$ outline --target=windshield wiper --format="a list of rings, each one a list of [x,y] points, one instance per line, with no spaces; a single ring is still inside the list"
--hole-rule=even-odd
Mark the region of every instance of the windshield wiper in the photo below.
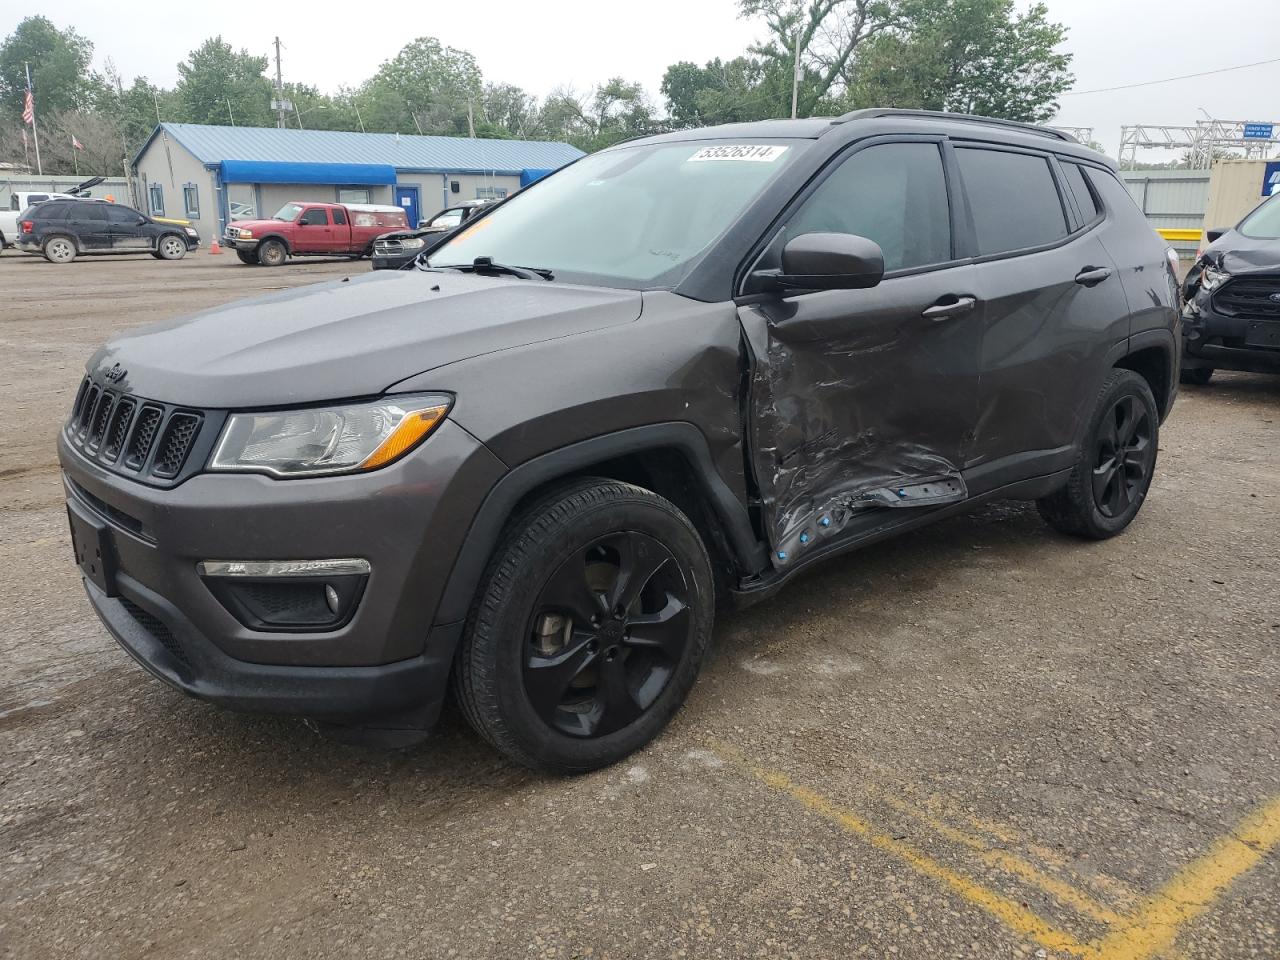
[[[518,266],[496,263],[489,257],[478,257],[470,264],[457,264],[431,265],[425,269],[455,270],[460,272],[487,273],[503,274],[530,280],[534,279],[553,280],[555,275],[550,269]]]

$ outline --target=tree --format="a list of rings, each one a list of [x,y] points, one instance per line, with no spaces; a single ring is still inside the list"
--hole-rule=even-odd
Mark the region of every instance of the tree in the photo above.
[[[274,123],[270,104],[274,87],[264,74],[268,63],[267,57],[253,55],[243,48],[237,53],[220,35],[207,40],[178,65],[180,78],[176,86],[173,105],[178,116],[164,116],[163,119],[196,123],[229,125],[233,116],[237,126],[266,126]]]
[[[474,118],[474,111],[481,98],[482,80],[480,69],[470,52],[441,45],[434,37],[421,37],[404,46],[395,57],[383,63],[375,75],[361,89],[357,98],[367,128],[393,132],[457,135],[467,135]]]
[[[26,64],[30,64],[37,121],[57,111],[87,108],[102,82],[90,69],[93,45],[73,29],[59,30],[44,16],[33,16],[22,20],[0,46],[0,115],[16,120],[21,116],[26,86]]]
[[[851,77],[847,106],[890,106],[964,112],[1029,122],[1044,122],[1056,115],[1058,96],[1074,82],[1069,67],[1071,55],[1057,51],[1066,36],[1065,26],[1048,20],[1045,5],[1037,3],[1018,15],[1011,0],[906,0],[902,8],[903,26],[874,38],[864,48]]]
[[[661,87],[671,122],[678,127],[756,120],[781,115],[789,110],[791,90],[789,69],[784,75],[776,66],[758,58],[742,56],[724,63],[718,58],[701,67],[687,61],[670,65],[665,72]]]
[[[811,116],[829,100],[839,98],[843,93],[859,49],[881,33],[902,25],[902,0],[810,0],[806,8],[802,0],[738,0],[741,16],[763,18],[770,34],[768,42],[752,46],[749,52],[763,59],[778,71],[785,71],[789,89],[798,37],[799,58],[803,81],[799,86],[798,116]]]
[[[514,85],[502,83],[498,84],[485,84],[476,118],[476,132],[477,136],[520,139],[530,139],[538,136],[540,128],[539,106],[536,98]]]
[[[564,140],[588,152],[599,150],[623,140],[656,132],[661,128],[654,108],[640,84],[628,82],[616,76],[585,95],[579,95],[571,88],[559,88],[548,97],[541,110],[541,128],[546,136]]]

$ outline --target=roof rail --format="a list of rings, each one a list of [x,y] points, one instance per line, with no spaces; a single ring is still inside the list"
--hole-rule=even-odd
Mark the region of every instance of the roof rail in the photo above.
[[[855,120],[885,117],[896,117],[944,120],[993,126],[1056,139],[1072,143],[1080,142],[1064,132],[1033,124],[967,114],[925,110],[890,108],[868,108],[849,112],[833,120],[832,124],[839,124]]]

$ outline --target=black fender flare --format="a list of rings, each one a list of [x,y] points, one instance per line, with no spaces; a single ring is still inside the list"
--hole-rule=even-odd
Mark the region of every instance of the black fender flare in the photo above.
[[[455,561],[433,621],[440,626],[466,618],[482,575],[503,529],[520,500],[540,486],[597,463],[658,448],[674,448],[684,455],[697,477],[738,564],[745,570],[761,570],[767,563],[765,548],[756,538],[746,506],[732,492],[714,466],[704,434],[690,422],[669,422],[630,428],[581,441],[539,455],[510,470],[492,488],[477,511]]]
[[[1119,366],[1125,358],[1141,351],[1158,348],[1165,358],[1169,386],[1167,396],[1157,399],[1166,417],[1171,410],[1177,391],[1182,349],[1180,334],[1175,334],[1174,330],[1166,327],[1143,329],[1130,335],[1127,339],[1116,344],[1107,355],[1108,367]]]

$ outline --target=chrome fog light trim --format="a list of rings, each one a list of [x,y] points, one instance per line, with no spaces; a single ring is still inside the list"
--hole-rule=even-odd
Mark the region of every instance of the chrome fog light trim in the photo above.
[[[372,569],[370,563],[363,559],[349,558],[341,559],[254,561],[202,561],[197,564],[197,571],[201,577],[251,577],[255,578],[278,577],[309,577],[327,575],[339,576],[346,575],[368,575]]]

